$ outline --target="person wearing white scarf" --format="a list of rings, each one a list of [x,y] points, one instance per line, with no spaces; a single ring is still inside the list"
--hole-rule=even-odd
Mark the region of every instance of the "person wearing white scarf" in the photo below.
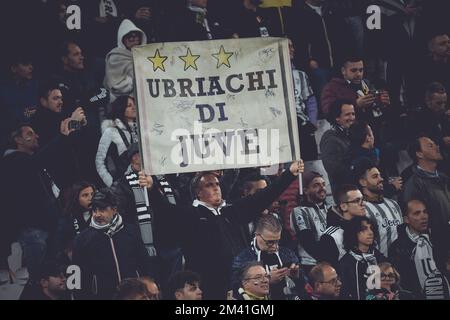
[[[92,200],[92,217],[90,226],[79,234],[75,240],[73,252],[73,264],[78,265],[83,273],[80,290],[75,290],[74,294],[77,299],[110,299],[114,296],[117,286],[123,279],[144,276],[156,276],[156,271],[143,243],[138,228],[133,225],[123,223],[121,215],[117,212],[117,202],[113,193],[107,189],[102,189],[95,194]]]
[[[377,231],[376,223],[372,222],[366,217],[354,217],[346,226],[344,230],[344,245],[348,252],[339,262],[339,271],[343,284],[341,294],[341,299],[361,300],[365,300],[369,283],[368,281],[372,272],[371,269],[387,259],[375,248],[374,238]]]
[[[439,261],[437,253],[432,243],[429,231],[429,215],[425,205],[421,200],[413,199],[407,202],[407,211],[404,218],[406,225],[399,226],[399,239],[394,242],[389,249],[389,255],[392,259],[394,264],[402,277],[402,285],[407,289],[424,299],[448,299],[449,295],[449,286],[448,282],[441,272],[442,266],[439,269]]]

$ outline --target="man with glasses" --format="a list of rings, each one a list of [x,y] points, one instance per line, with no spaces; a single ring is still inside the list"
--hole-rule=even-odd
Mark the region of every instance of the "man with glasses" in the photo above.
[[[337,204],[328,211],[327,216],[327,229],[321,237],[319,243],[319,260],[329,262],[333,267],[337,268],[339,260],[345,255],[346,251],[343,244],[343,240],[344,230],[349,221],[356,216],[366,216],[366,211],[363,196],[359,189],[353,185],[342,185],[339,189],[336,195]]]
[[[336,271],[329,263],[325,262],[320,262],[313,268],[309,274],[310,283],[313,288],[312,300],[335,300],[339,298],[342,283]]]
[[[252,261],[246,264],[241,272],[240,283],[241,285],[237,292],[238,294],[233,297],[237,300],[269,300],[269,290],[270,286],[269,284],[271,277],[266,271],[264,267],[261,262]]]
[[[303,290],[305,283],[303,273],[300,272],[298,258],[291,249],[279,246],[279,242],[281,237],[281,231],[282,227],[278,219],[271,215],[267,215],[260,218],[257,225],[255,236],[249,248],[243,250],[234,260],[232,266],[232,272],[231,289],[235,291],[239,284],[239,275],[243,267],[248,263],[252,261],[256,261],[262,263],[267,273],[271,275],[270,282],[271,299],[276,300],[281,300],[292,299],[296,297],[303,297]]]

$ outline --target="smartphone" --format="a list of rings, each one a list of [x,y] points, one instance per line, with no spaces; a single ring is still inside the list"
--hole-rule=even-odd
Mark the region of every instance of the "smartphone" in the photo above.
[[[81,122],[76,120],[70,120],[68,126],[69,130],[80,130],[81,128]]]

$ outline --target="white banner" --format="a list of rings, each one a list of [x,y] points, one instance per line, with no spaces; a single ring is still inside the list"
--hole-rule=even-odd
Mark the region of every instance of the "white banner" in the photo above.
[[[135,80],[143,164],[146,172],[152,174],[163,174],[262,166],[299,160],[300,156],[291,69],[287,40],[279,38],[253,38],[152,44],[133,48]]]

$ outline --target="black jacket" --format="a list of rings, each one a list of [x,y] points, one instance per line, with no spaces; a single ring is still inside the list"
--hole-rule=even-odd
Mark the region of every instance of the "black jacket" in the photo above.
[[[355,41],[349,28],[342,15],[331,8],[323,7],[323,18],[316,13],[313,9],[306,4],[302,5],[296,14],[296,18],[289,21],[288,34],[292,40],[296,49],[295,65],[304,70],[309,70],[309,60],[313,59],[317,61],[320,68],[324,68],[328,69],[334,66],[339,66],[345,56],[352,54]],[[328,43],[330,43],[331,53],[329,49]]]
[[[392,263],[399,273],[401,277],[401,286],[405,289],[412,292],[417,297],[424,298],[423,291],[418,277],[414,259],[413,251],[417,244],[410,240],[406,232],[406,224],[402,224],[397,227],[398,234],[398,238],[393,242],[389,248],[389,252],[388,254]],[[445,270],[436,259],[436,252],[434,247],[433,250],[433,256],[438,264],[437,266],[439,270]]]
[[[80,180],[79,173],[78,163],[76,160],[76,154],[74,150],[74,142],[79,134],[79,132],[75,132],[66,138],[67,143],[60,145],[57,152],[48,155],[44,160],[47,168],[57,184],[61,187],[71,186],[75,181]],[[53,112],[41,106],[32,119],[31,126],[39,136],[39,145],[43,147],[52,142],[56,137],[60,135],[60,126],[63,119],[70,116],[63,111],[60,113]]]
[[[198,272],[202,280],[202,288],[205,299],[225,299],[230,276],[232,259],[249,245],[248,244],[240,226],[248,223],[254,219],[278,197],[289,185],[295,178],[287,169],[278,180],[266,188],[251,196],[237,200],[231,205],[220,208],[220,215],[216,215],[207,208],[201,205],[197,207],[191,206],[187,207],[175,206],[169,204],[155,187],[149,193],[149,201],[165,205],[166,210],[161,211],[159,218],[164,220],[164,230],[172,230],[172,225],[177,224],[184,227],[178,235],[186,261],[186,269]]]
[[[166,27],[168,30],[168,41],[187,41],[208,40],[208,33],[201,23],[197,19],[197,13],[185,8],[184,9],[178,10],[172,13],[168,18],[172,20],[167,21],[168,25]],[[206,19],[207,19],[212,39],[219,39],[224,38],[224,32],[220,23],[213,18],[210,14],[207,14]],[[176,24],[172,22],[176,20]]]
[[[151,211],[155,213],[152,216],[152,225],[154,242],[156,249],[171,249],[178,248],[179,246],[176,235],[180,232],[180,226],[174,222],[168,230],[164,223],[164,219],[160,219],[165,213],[165,207],[152,202],[150,205]],[[119,212],[120,212],[125,223],[138,225],[138,220],[134,195],[130,186],[124,175],[112,184],[114,185],[111,188],[117,199]],[[157,177],[153,176],[154,182]]]
[[[369,263],[365,260],[359,261],[352,255],[348,252],[339,262],[341,280],[342,282],[340,297],[344,299],[357,300],[366,300],[367,287],[366,283],[369,275],[368,270]],[[372,253],[374,254],[377,264],[384,262],[387,260],[378,250],[374,248]],[[361,252],[357,250],[353,250],[354,254],[362,258]]]
[[[413,198],[417,197],[425,202],[429,215],[429,223],[434,240],[438,255],[436,257],[439,261],[446,260],[446,253],[450,251],[450,178],[440,171],[438,177],[427,175],[424,171],[417,168],[417,166],[413,166],[412,169],[413,174],[403,187],[403,201],[406,202]]]
[[[56,218],[60,212],[60,202],[56,199],[52,189],[52,178],[40,160],[39,154],[31,155],[18,151],[14,151],[3,158],[2,167],[2,185],[5,189],[2,195],[4,197],[2,202],[5,206],[3,212],[7,213],[9,217],[5,219],[6,223],[9,227],[17,226],[20,228],[30,227],[47,231],[51,231],[56,225]]]
[[[150,266],[150,262],[149,257],[141,239],[138,229],[134,226],[125,224],[124,227],[110,238],[107,234],[102,231],[89,227],[76,237],[73,252],[73,264],[78,265],[81,271],[81,290],[75,294],[78,299],[112,299],[116,291],[116,288],[120,281],[127,278],[134,278],[149,274]]]
[[[337,270],[339,270],[338,266],[338,262],[342,257],[345,253],[343,245],[343,231],[348,223],[343,217],[337,214],[335,208],[331,207],[327,214],[327,229],[320,239],[319,244],[319,261],[325,261],[329,263]]]
[[[428,107],[424,107],[413,113],[411,121],[408,127],[410,131],[409,135],[411,139],[419,135],[424,133],[428,135],[437,143],[441,146],[441,151],[445,150],[446,146],[443,142],[443,137],[450,136],[450,117],[444,114],[440,115],[435,115]]]
[[[73,242],[76,236],[88,228],[91,220],[91,216],[86,222],[81,212],[70,214],[65,214],[59,218],[55,234],[55,238],[56,252],[63,255],[65,249],[69,249],[73,247]]]
[[[326,131],[322,137],[320,142],[321,158],[325,169],[328,175],[331,188],[334,191],[342,184],[346,182],[348,178],[348,168],[349,160],[350,140],[347,132],[337,127],[335,127]]]

